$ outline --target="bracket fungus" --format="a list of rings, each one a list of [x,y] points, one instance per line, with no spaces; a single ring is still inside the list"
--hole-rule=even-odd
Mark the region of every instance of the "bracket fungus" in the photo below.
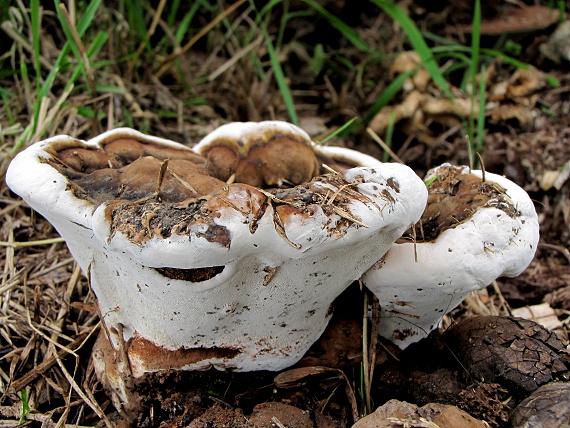
[[[112,366],[137,378],[145,373],[168,369],[198,370],[212,367],[242,371],[282,369],[295,363],[321,334],[330,318],[330,304],[345,288],[384,255],[395,240],[420,217],[428,197],[424,184],[408,167],[397,164],[383,164],[370,157],[347,149],[319,147],[301,129],[282,122],[232,123],[215,131],[192,149],[185,146],[128,129],[115,129],[86,142],[62,135],[32,145],[13,159],[6,176],[9,187],[51,222],[61,234],[88,278],[96,295],[106,334],[100,337],[101,347],[106,343],[118,365]],[[111,378],[111,368],[102,369]],[[105,356],[95,359],[104,364]]]
[[[413,231],[415,239],[399,240],[362,278],[365,285],[378,297],[381,307],[380,335],[392,341],[402,348],[427,336],[429,332],[438,327],[443,316],[457,306],[470,292],[487,286],[499,276],[513,277],[519,275],[532,261],[538,244],[539,232],[538,218],[531,199],[525,191],[504,177],[494,174],[445,164],[430,171],[426,178],[429,194],[427,207],[420,221]]]

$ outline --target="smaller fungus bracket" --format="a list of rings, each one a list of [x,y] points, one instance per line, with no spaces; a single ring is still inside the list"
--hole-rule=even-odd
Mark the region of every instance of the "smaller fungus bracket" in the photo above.
[[[534,256],[538,244],[539,228],[536,212],[528,194],[514,183],[503,177],[487,172],[471,171],[466,167],[455,167],[445,164],[428,173],[429,193],[428,204],[420,221],[415,228],[415,242],[410,238],[395,243],[385,256],[363,276],[363,283],[374,292],[381,302],[382,320],[379,333],[403,348],[424,337],[432,330],[438,327],[442,317],[458,305],[470,292],[484,287],[500,276],[517,276],[528,266]]]

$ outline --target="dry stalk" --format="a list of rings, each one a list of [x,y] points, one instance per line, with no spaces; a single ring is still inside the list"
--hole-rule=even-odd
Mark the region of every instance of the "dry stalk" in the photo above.
[[[168,167],[169,159],[165,159],[160,163],[160,167],[159,174],[157,180],[157,186],[156,184],[155,194],[157,198],[158,198],[164,179],[166,171]]]
[[[59,237],[55,238],[41,240],[29,241],[25,242],[5,241],[0,241],[0,246],[15,248],[20,247],[28,247],[44,245],[50,245],[56,243],[61,243],[66,241],[63,238]]]
[[[501,304],[501,308],[503,309],[503,313],[505,313],[509,316],[512,316],[512,312],[510,306],[504,297],[496,280],[492,282],[493,289],[497,295]]]
[[[184,180],[178,175],[173,171],[170,169],[169,168],[169,173],[185,187],[192,192],[196,194],[198,193],[188,182]]]
[[[389,146],[384,142],[372,128],[367,128],[366,130],[368,134],[372,137],[375,142],[380,145],[382,149],[388,153],[394,160],[402,164],[406,164],[403,162],[401,158],[399,158],[397,154],[393,152]]]
[[[368,228],[368,226],[352,216],[342,209],[340,207],[333,205],[333,209],[335,213],[341,217],[346,219],[358,225],[363,227]]]
[[[106,415],[96,402],[97,401],[92,401],[80,387],[65,367],[61,359],[56,354],[55,357],[57,363],[65,377],[69,383],[71,387],[83,400],[104,422],[107,428],[114,428],[113,424],[109,420]],[[79,364],[79,357],[76,357],[76,363]]]
[[[281,428],[286,428],[286,426],[282,423],[281,423],[277,417],[273,416],[272,419],[272,423],[275,424],[276,427]]]
[[[118,327],[119,349],[119,353],[127,370],[128,377],[132,377],[132,369],[129,358],[127,350],[127,345],[124,338],[124,325],[119,322]]]
[[[93,70],[90,63],[88,55],[82,40],[70,15],[64,3],[60,3],[60,7],[63,15],[66,21],[71,32],[72,37],[76,45],[79,50],[84,67],[87,77],[88,82],[91,90],[91,94],[94,96],[97,92]],[[94,118],[96,118],[98,115],[96,110]]]
[[[16,277],[16,269],[14,263],[14,248],[7,248],[5,256],[6,257],[4,267],[4,279]],[[7,288],[5,299],[1,299],[4,294],[0,295],[0,305],[2,308],[2,312],[6,314],[7,306],[10,300],[11,288]],[[13,227],[9,227],[8,232],[8,242],[13,244],[14,240],[14,236]],[[12,226],[10,217],[7,217],[7,224]],[[4,288],[4,280],[2,288]]]
[[[559,251],[567,260],[570,265],[570,251],[569,249],[562,246],[540,242],[538,247]]]
[[[155,32],[159,22],[163,11],[166,5],[167,1],[165,0],[161,0],[153,15],[153,18],[148,30],[147,31],[147,36],[149,40]],[[134,66],[143,50],[145,49],[146,44],[142,41],[136,51],[132,59],[130,60],[127,75],[132,75],[133,70]]]
[[[17,28],[17,24],[9,20],[5,20],[0,26],[5,33],[19,46],[25,50],[31,55],[35,55],[34,50],[32,46],[19,32]],[[53,69],[54,65],[49,62],[44,56],[40,55],[39,60],[43,67],[49,70]]]
[[[376,361],[377,353],[378,336],[378,332],[380,320],[380,306],[378,298],[372,294],[372,313],[371,324],[369,349],[368,353],[369,363],[369,369],[368,373],[369,383],[369,389],[367,392],[370,402],[370,412],[373,408],[373,404],[371,400],[371,396],[372,384]]]
[[[170,67],[171,63],[182,55],[187,51],[200,39],[205,35],[222,20],[232,13],[247,0],[238,0],[224,11],[208,24],[182,47],[177,49],[163,60],[155,74],[156,78],[160,79],[160,78]]]
[[[29,142],[32,143],[40,140],[40,136],[44,134],[51,125],[56,115],[60,110],[62,105],[67,99],[75,87],[71,84],[70,87],[60,95],[53,107],[49,108],[50,102],[50,98],[44,97],[40,104],[40,113],[36,128],[36,133],[32,137]]]
[[[21,377],[12,382],[10,388],[13,392],[17,392],[25,388],[39,377],[45,373],[56,364],[56,356],[60,359],[62,359],[70,353],[68,350],[59,350],[56,355],[47,359],[26,373]],[[90,338],[94,334],[98,331],[101,324],[99,323],[88,331],[84,331],[80,333],[73,342],[69,343],[67,347],[72,350],[73,355],[77,355],[76,352],[80,350]]]
[[[286,233],[277,209],[273,209],[273,217],[275,228],[277,232],[281,237],[283,239],[290,245],[294,248],[296,249],[300,249],[302,245],[294,243],[286,236]]]
[[[242,48],[237,52],[227,61],[207,76],[209,81],[214,80],[234,65],[243,57],[263,42],[263,35],[260,35],[258,38],[246,46]]]
[[[27,318],[28,325],[31,329],[48,342],[59,348],[64,351],[73,355],[77,358],[79,358],[77,354],[73,351],[69,349],[65,346],[59,343],[53,338],[48,336],[35,326],[31,318],[29,310],[26,303],[25,311]],[[46,326],[42,326],[45,328],[52,331],[52,333],[56,333],[60,337],[68,338],[71,343],[71,339],[62,334],[54,328],[46,328]],[[26,286],[23,287],[24,291],[25,300],[27,303],[27,297]]]
[[[363,291],[363,306],[362,329],[362,360],[363,368],[362,373],[363,377],[364,389],[363,393],[365,398],[364,407],[365,405],[364,412],[367,416],[371,411],[371,400],[370,396],[371,386],[371,380],[369,377],[370,369],[368,335],[368,308],[369,304],[368,299],[368,291],[363,286],[361,280],[359,280],[360,287]]]
[[[322,163],[321,166],[326,170],[331,173],[336,174],[338,174],[339,173],[332,168],[326,164]]]

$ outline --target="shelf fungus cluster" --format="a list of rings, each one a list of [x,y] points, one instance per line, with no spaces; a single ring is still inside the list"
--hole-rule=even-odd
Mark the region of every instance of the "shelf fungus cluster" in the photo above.
[[[379,333],[403,348],[427,336],[429,332],[438,327],[443,317],[465,299],[470,292],[483,288],[500,276],[514,277],[520,274],[532,261],[538,244],[539,234],[538,218],[531,199],[525,191],[504,177],[494,174],[445,164],[430,171],[425,179],[429,192],[428,203],[420,221],[416,224],[409,236],[398,240],[391,248],[362,278],[363,282],[379,298],[381,309]]]
[[[126,129],[115,129],[86,142],[62,135],[33,145],[15,157],[6,176],[9,187],[56,227],[84,271],[96,295],[105,328],[96,347],[95,360],[120,397],[125,385],[113,370],[136,378],[148,372],[170,369],[198,370],[212,367],[244,371],[257,370],[280,370],[297,362],[321,334],[330,319],[332,301],[385,254],[395,240],[421,216],[428,195],[424,184],[408,167],[397,164],[383,164],[370,157],[347,149],[323,147],[314,144],[303,130],[283,122],[232,123],[216,130],[193,148]]]
[[[456,306],[470,291],[487,285],[500,275],[517,275],[530,263],[538,241],[538,224],[532,203],[524,191],[502,177],[445,165],[431,172],[427,186],[408,166],[380,162],[354,150],[316,145],[302,129],[280,121],[254,123],[231,123],[217,129],[192,148],[129,129],[115,129],[86,142],[62,135],[31,145],[13,160],[6,175],[9,187],[56,227],[86,275],[97,298],[104,327],[93,352],[97,372],[119,406],[134,408],[128,385],[146,373],[164,370],[199,370],[211,367],[241,371],[280,370],[297,362],[322,333],[331,317],[331,302],[359,277],[378,296],[382,310],[380,333],[404,347],[436,328],[444,313]],[[415,242],[393,243],[415,224]]]

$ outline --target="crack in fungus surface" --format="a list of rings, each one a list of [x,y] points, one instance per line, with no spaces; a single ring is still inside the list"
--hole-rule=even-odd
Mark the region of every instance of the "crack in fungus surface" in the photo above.
[[[168,267],[154,268],[157,272],[166,277],[173,279],[191,282],[202,282],[213,278],[224,271],[225,266],[213,266],[211,267],[189,269],[184,269]]]

